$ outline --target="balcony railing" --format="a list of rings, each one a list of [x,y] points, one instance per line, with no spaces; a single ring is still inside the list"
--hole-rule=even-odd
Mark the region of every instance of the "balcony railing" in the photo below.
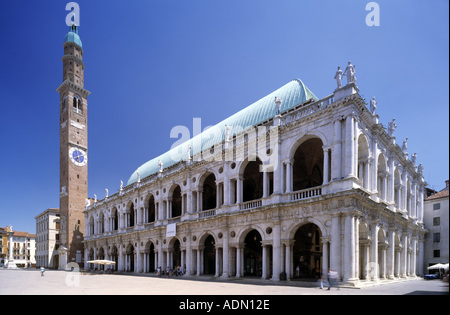
[[[246,202],[240,204],[239,207],[240,210],[245,210],[260,207],[262,206],[262,200],[260,199],[258,200],[254,200]]]
[[[322,187],[312,187],[314,188],[310,188],[298,191],[292,192],[290,195],[290,201],[301,200],[310,198],[314,197],[319,196],[322,194]]]
[[[204,218],[214,216],[216,215],[216,209],[211,209],[213,210],[207,210],[199,212],[199,218]]]

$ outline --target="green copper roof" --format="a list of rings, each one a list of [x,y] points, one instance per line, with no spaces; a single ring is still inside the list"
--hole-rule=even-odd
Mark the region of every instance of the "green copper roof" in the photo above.
[[[70,28],[70,31],[66,34],[65,38],[65,42],[72,42],[76,44],[82,48],[82,43],[80,38],[78,34],[78,25],[77,27],[74,23]]]
[[[275,96],[282,100],[281,107],[281,112],[286,111],[310,99],[318,100],[318,98],[305,86],[301,80],[295,79],[282,87],[210,128],[200,134],[177,146],[165,153],[147,162],[141,166],[132,174],[126,185],[134,184],[137,180],[137,170],[142,179],[158,172],[159,170],[159,159],[163,162],[164,169],[186,159],[187,155],[188,145],[191,145],[191,156],[194,156],[202,151],[211,147],[225,140],[226,125],[230,127],[230,139],[234,134],[253,126],[255,126],[276,115],[277,111],[275,103]]]

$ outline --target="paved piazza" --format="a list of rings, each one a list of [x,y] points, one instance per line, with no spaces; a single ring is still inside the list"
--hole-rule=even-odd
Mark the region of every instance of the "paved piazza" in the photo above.
[[[218,295],[259,295],[263,296],[278,295],[403,295],[407,294],[436,295],[448,294],[449,290],[448,284],[438,280],[425,280],[421,279],[396,282],[382,285],[373,285],[357,289],[344,287],[339,289],[333,287],[330,291],[316,287],[300,287],[296,281],[274,284],[269,281],[246,279],[214,280],[210,277],[203,277],[186,279],[176,278],[161,278],[152,276],[114,275],[107,274],[81,275],[76,279],[76,273],[49,270],[45,272],[45,276],[41,277],[38,270],[0,270],[0,295],[85,295]]]

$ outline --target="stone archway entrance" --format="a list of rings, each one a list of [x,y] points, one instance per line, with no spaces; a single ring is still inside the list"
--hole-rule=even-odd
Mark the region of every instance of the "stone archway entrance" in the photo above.
[[[214,275],[215,273],[215,242],[213,236],[209,235],[206,239],[204,245],[204,274]]]
[[[177,238],[173,244],[172,251],[172,268],[181,267],[181,253],[180,242]]]
[[[244,276],[255,276],[260,277],[262,274],[262,243],[261,245],[262,238],[260,234],[257,230],[252,230],[246,235],[244,243],[245,243],[244,254]]]
[[[313,279],[319,277],[322,269],[322,255],[321,232],[318,226],[312,223],[308,223],[299,227],[294,237],[293,254],[293,278],[309,278]]]

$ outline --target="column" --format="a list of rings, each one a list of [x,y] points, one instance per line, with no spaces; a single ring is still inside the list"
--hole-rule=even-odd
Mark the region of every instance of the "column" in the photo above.
[[[347,214],[345,218],[345,231],[344,242],[345,246],[344,248],[345,252],[344,263],[344,281],[350,281],[355,280],[355,272],[356,268],[355,263],[355,236],[354,232],[355,222],[355,217],[351,214]]]
[[[266,198],[269,194],[268,177],[268,172],[264,171],[263,174],[263,194],[262,198]]]
[[[391,157],[388,162],[389,172],[389,178],[388,185],[387,189],[388,189],[387,199],[388,203],[394,203],[395,197],[395,186],[394,175],[395,171],[394,166],[394,158]]]
[[[353,113],[347,116],[345,121],[346,125],[345,148],[345,177],[351,177],[355,176],[355,147],[354,142],[355,144],[354,136],[355,138],[354,131],[354,119]]]
[[[418,210],[418,220],[419,222],[423,222],[423,207],[424,197],[423,195],[424,191],[424,187],[420,185],[419,187],[419,191]]]
[[[186,181],[187,185],[187,189],[186,206],[186,213],[192,213],[192,193],[191,184],[191,180],[190,176],[187,176],[187,180]]]
[[[334,180],[342,178],[341,167],[342,148],[341,129],[342,129],[341,124],[341,120],[338,119],[334,121],[334,137],[333,148],[331,153],[332,155],[332,160],[331,158],[332,163],[331,172],[331,180]]]
[[[236,196],[237,194],[237,199],[236,203],[238,203],[238,204],[243,202],[243,178],[239,177],[236,178],[237,186],[236,184],[237,188]]]
[[[388,237],[388,243],[389,243],[387,251],[386,271],[387,277],[388,279],[392,279],[394,278],[394,274],[395,250],[395,234],[394,230],[390,229]]]
[[[379,277],[378,272],[379,274],[378,255],[378,232],[379,230],[378,221],[374,221],[371,226],[372,232],[371,259],[372,271],[372,280],[374,281],[378,281]]]
[[[223,267],[222,278],[228,278],[229,276],[229,251],[229,247],[228,230],[225,230],[223,233],[223,252],[222,257],[223,261],[222,263]]]
[[[292,161],[288,161],[287,163],[286,161],[286,193],[289,193],[293,191],[293,179],[292,181],[293,173],[292,166],[293,162]]]
[[[330,251],[330,268],[338,273],[338,277],[340,277],[341,273],[340,254],[341,238],[340,233],[340,214],[334,214],[332,218],[331,236]]]
[[[323,185],[324,185],[328,184],[329,172],[329,150],[324,148],[324,157],[323,174]]]
[[[370,184],[371,182],[369,189],[373,191],[377,191],[377,184],[378,164],[378,157],[379,153],[377,147],[378,139],[376,135],[373,137],[372,146],[372,164],[370,178],[371,179]]]
[[[191,240],[191,236],[189,235],[187,236],[186,249],[186,262],[185,260],[186,266],[186,271],[185,275],[190,276],[192,273],[192,257]]]
[[[322,268],[321,272],[324,280],[325,279],[328,272],[328,250],[329,238],[322,238]]]
[[[198,247],[197,252],[197,274],[195,275],[199,276],[201,271],[201,254],[200,247]]]
[[[418,239],[418,247],[419,245],[418,254],[418,260],[416,270],[416,274],[419,276],[423,276],[423,272],[424,268],[423,264],[424,262],[424,242],[423,237],[420,237],[419,241]]]
[[[401,202],[402,206],[400,208],[403,212],[407,211],[407,194],[408,196],[407,185],[408,179],[407,175],[407,171],[408,170],[404,169],[402,174],[403,190],[402,188]]]
[[[286,242],[285,251],[285,257],[286,255],[285,264],[285,270],[287,279],[289,279],[292,277],[291,270],[292,270],[291,266],[292,262],[291,254],[292,242],[294,241],[288,241]]]
[[[239,244],[237,247],[236,245],[236,278],[240,278],[242,276],[241,273],[241,249]]]
[[[415,235],[411,240],[411,245],[412,249],[411,256],[411,261],[410,276],[415,277],[416,275],[416,271],[417,253],[417,238]]]
[[[406,277],[407,270],[407,266],[408,248],[408,236],[405,234],[403,237],[403,249],[401,257],[401,264],[400,262],[401,270],[401,277]]]
[[[219,256],[219,252],[220,248],[215,245],[215,275],[213,276],[218,277],[219,275],[219,259],[220,261]]]
[[[267,277],[267,246],[266,244],[262,244],[262,279],[266,279]]]
[[[281,137],[278,136],[278,145],[274,146],[276,147],[273,149],[278,151],[272,153],[276,153],[276,163],[275,167],[273,171],[273,193],[274,195],[283,193],[282,189],[283,187],[283,167],[281,161]],[[271,137],[272,139],[272,134]]]
[[[273,241],[272,245],[273,251],[272,249],[273,254],[272,269],[272,276],[271,280],[278,281],[280,280],[279,275],[280,277],[281,269],[281,254],[282,256],[281,247],[281,226],[280,222],[275,222],[273,228]]]

